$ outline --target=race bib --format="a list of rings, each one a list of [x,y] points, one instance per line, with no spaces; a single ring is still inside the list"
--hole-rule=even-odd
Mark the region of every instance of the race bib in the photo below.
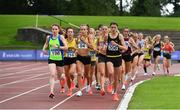
[[[81,49],[87,49],[87,44],[83,43],[85,42],[80,41],[78,44],[78,48]]]
[[[95,51],[91,51],[90,50],[89,55],[92,57],[96,56],[96,52]]]
[[[130,45],[128,41],[125,41],[125,43],[126,47],[130,47]]]
[[[160,51],[160,48],[159,47],[155,47],[154,50],[155,51]]]
[[[118,51],[119,49],[118,45],[114,45],[114,46],[110,44],[108,46],[108,50],[113,51]]]
[[[71,50],[68,50],[67,53],[67,57],[71,58],[74,57],[75,57],[75,52]]]
[[[61,51],[58,49],[51,49],[50,52],[51,55],[55,56],[59,55],[57,56],[61,55]]]

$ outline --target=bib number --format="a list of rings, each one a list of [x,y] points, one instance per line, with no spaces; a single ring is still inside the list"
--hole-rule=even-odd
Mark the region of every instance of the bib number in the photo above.
[[[71,50],[68,50],[67,53],[67,57],[71,58],[74,57],[75,57],[75,52]]]
[[[78,43],[78,48],[81,49],[87,49],[87,46],[84,42],[80,41],[79,45]]]

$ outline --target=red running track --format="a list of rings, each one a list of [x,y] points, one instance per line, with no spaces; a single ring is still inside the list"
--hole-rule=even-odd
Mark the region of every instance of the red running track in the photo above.
[[[112,96],[110,93],[106,93],[105,97],[100,95],[99,91],[93,89],[93,95],[87,95],[84,90],[83,92],[83,96],[81,97],[76,97],[75,94],[70,97],[66,97],[66,93],[60,93],[59,90],[59,86],[57,83],[55,86],[55,99],[50,99],[48,98],[49,92],[49,83],[48,85],[49,77],[49,72],[47,62],[0,62],[0,97],[0,109],[116,109],[121,101],[112,101]],[[143,76],[142,71],[143,70],[140,70],[136,79],[134,83],[143,79],[149,78],[153,77],[151,75],[145,76]],[[170,70],[171,70],[172,73],[180,73],[180,69],[177,68],[180,67],[180,64],[173,64]],[[119,89],[120,100],[122,98],[125,92]],[[152,70],[153,69],[149,69],[148,70],[151,74]],[[162,69],[159,73],[159,74],[162,73]],[[77,91],[76,89],[74,93]]]

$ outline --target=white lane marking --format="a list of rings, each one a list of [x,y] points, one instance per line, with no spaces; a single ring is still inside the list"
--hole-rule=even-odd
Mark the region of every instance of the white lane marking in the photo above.
[[[77,94],[78,91],[76,92],[67,98],[57,104],[48,110],[52,110],[59,106],[65,102],[70,99]],[[86,86],[82,88],[81,91],[85,89],[86,87]],[[95,81],[93,81],[92,85],[96,84],[95,83]]]
[[[19,69],[31,66],[38,65],[41,63],[33,63],[35,64],[30,64],[23,66],[18,66],[5,68],[1,69],[0,71],[10,70],[15,69]]]
[[[176,74],[173,76],[180,76],[180,74]]]
[[[5,83],[0,85],[0,88],[4,86],[5,86],[18,83],[23,82],[29,79],[30,79],[41,76],[48,74],[49,73],[44,73],[40,74],[27,78],[19,80],[13,81],[14,82]]]
[[[17,66],[17,64],[23,64],[20,62],[15,63],[9,64],[10,63],[6,64],[3,63],[0,65],[4,65],[0,67],[4,68],[7,68],[7,65],[9,67],[13,66]],[[3,67],[4,66],[6,67]]]
[[[49,78],[48,76],[46,77],[38,78],[30,79],[22,81],[20,82],[26,82],[31,81],[44,79]],[[9,87],[5,86],[2,88],[18,88],[16,87]],[[22,88],[24,88],[23,86]]]
[[[36,88],[30,90],[22,93],[14,96],[1,101],[0,102],[1,105],[3,103],[11,100],[19,97],[29,93],[37,90],[45,87],[49,85],[50,84],[45,84],[47,85],[40,86]]]
[[[151,79],[146,79],[148,80],[144,80],[136,83],[135,84],[128,88],[121,101],[116,110],[127,110],[128,109],[128,105],[132,97],[136,87],[141,84],[145,81],[149,80]]]
[[[43,70],[46,68],[48,68],[48,66],[43,66],[35,68],[19,71],[20,72],[13,72],[1,75],[0,74],[0,78],[3,77],[7,76],[20,74],[24,74],[24,72],[28,72],[29,71],[42,69]]]
[[[23,77],[32,76],[32,74],[23,74],[21,75],[13,76],[1,77],[0,79],[8,79],[19,78]],[[37,73],[39,73],[38,71]]]

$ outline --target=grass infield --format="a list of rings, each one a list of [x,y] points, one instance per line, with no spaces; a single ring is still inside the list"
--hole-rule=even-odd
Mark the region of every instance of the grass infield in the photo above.
[[[131,100],[129,104],[128,109],[180,109],[180,85],[179,87],[180,81],[180,77],[167,77],[163,76],[165,77],[156,77],[151,80],[145,82],[137,87]]]
[[[88,24],[92,27],[96,28],[99,24],[102,24],[109,25],[109,23],[113,21],[118,23],[119,24],[119,28],[129,27],[131,29],[136,29],[159,30],[180,30],[180,17],[137,17],[109,16],[55,16],[57,17],[68,22],[72,23],[76,25],[84,24]],[[17,29],[23,27],[30,27],[35,26],[36,19],[36,15],[0,15],[0,47],[3,46],[13,46],[11,47],[18,46],[42,46],[42,44],[32,44],[31,42],[17,41],[15,36],[16,36]],[[59,25],[59,20],[53,18],[45,15],[40,15],[38,21],[38,26],[41,26],[50,27],[50,25],[54,23],[58,23]],[[69,25],[62,22],[62,26],[65,27],[69,26]]]

